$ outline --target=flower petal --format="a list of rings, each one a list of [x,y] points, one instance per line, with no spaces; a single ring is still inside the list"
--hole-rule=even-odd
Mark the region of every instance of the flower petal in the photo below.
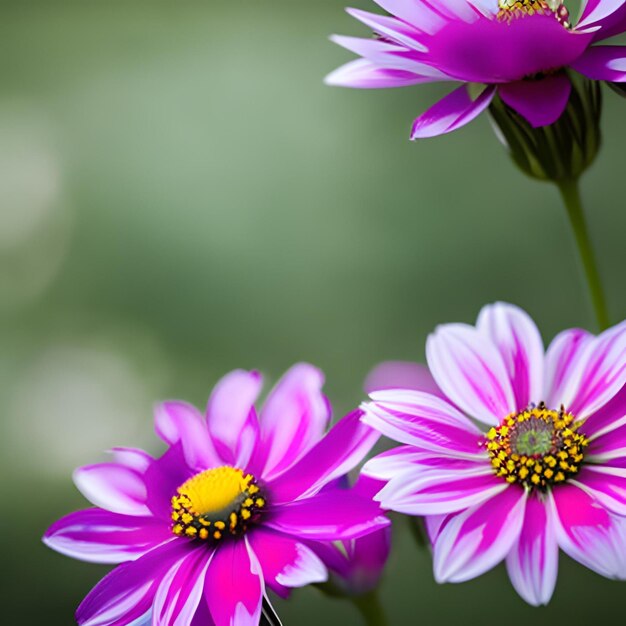
[[[590,342],[581,358],[582,366],[577,386],[577,392],[569,408],[579,419],[583,419],[599,409],[618,393],[626,383],[626,321],[604,332]]]
[[[213,445],[205,422],[200,412],[190,404],[178,401],[169,401],[158,405],[155,410],[155,428],[159,437],[170,445],[181,443],[186,462],[191,469],[200,470],[219,465],[221,461]]]
[[[330,541],[356,538],[389,524],[388,520],[380,512],[378,503],[354,494],[353,490],[339,489],[331,489],[311,497],[275,507],[267,520],[267,525],[278,531],[303,539]]]
[[[216,626],[259,626],[264,588],[262,569],[254,552],[249,546],[248,541],[245,537],[244,540],[224,542],[216,551],[211,562],[205,584],[205,597]]]
[[[571,82],[565,74],[558,73],[550,75],[538,80],[522,80],[503,84],[498,87],[498,93],[504,102],[523,117],[535,128],[551,125],[559,119],[566,108],[571,91]]]
[[[540,334],[534,322],[526,312],[511,304],[497,303],[483,308],[477,320],[477,329],[491,340],[499,351],[508,373],[514,393],[517,410],[523,410],[531,402],[537,402],[542,399],[544,356],[543,345]]]
[[[154,600],[152,626],[191,626],[202,599],[206,575],[213,553],[202,549],[192,551],[171,568],[162,579],[156,592]]]
[[[551,598],[556,584],[558,567],[558,546],[554,529],[545,504],[535,497],[529,497],[527,501],[523,526],[517,541],[509,553],[506,560],[507,570],[513,586],[523,599],[533,606],[546,605]]]
[[[471,326],[460,324],[447,324],[438,328],[427,340],[426,350],[429,367],[438,385],[457,406],[472,417],[491,425],[496,425],[507,415],[516,411],[515,398],[507,370],[502,358],[493,343],[485,338],[483,334]]]
[[[259,528],[249,534],[249,542],[257,557],[260,562],[266,584],[274,591],[280,595],[284,595],[284,588],[300,587],[310,584],[327,581],[328,573],[324,564],[312,550],[294,537],[279,534],[267,529]]]
[[[469,123],[488,107],[495,93],[495,86],[486,86],[477,98],[471,98],[467,85],[463,85],[449,94],[416,119],[413,124],[411,135],[411,139],[428,138],[451,132]]]
[[[626,544],[623,519],[612,516],[592,497],[576,486],[567,484],[560,486],[549,494],[548,501],[559,545],[570,557],[596,572],[608,578],[624,578],[626,574]]]
[[[395,389],[408,389],[425,392],[435,396],[443,397],[443,393],[437,385],[427,366],[419,363],[400,361],[387,361],[379,364],[372,369],[365,380],[364,389],[367,394],[380,390]]]
[[[60,553],[84,561],[99,563],[119,563],[136,559],[154,547],[172,538],[172,534],[168,526],[161,521],[153,518],[122,515],[99,509],[88,509],[69,514],[57,521],[46,531],[43,540],[46,545]]]
[[[362,89],[379,89],[409,86],[426,82],[431,82],[435,79],[428,76],[424,76],[402,69],[388,68],[382,67],[366,59],[358,59],[347,63],[327,75],[324,80],[326,85]]]
[[[414,516],[437,515],[455,512],[481,503],[492,498],[510,487],[505,481],[495,476],[493,469],[488,463],[482,467],[478,465],[469,470],[449,469],[436,469],[420,472],[410,471],[398,475],[389,481],[376,497],[383,508]]]
[[[103,463],[81,467],[75,470],[73,477],[77,487],[86,498],[95,505],[112,512],[128,515],[146,516],[151,513],[146,505],[147,493],[146,486],[140,474],[135,471],[124,466],[111,463]]]
[[[398,390],[389,390],[370,394],[374,401],[363,405],[365,413],[362,420],[386,436],[402,443],[415,446],[419,449],[434,452],[446,457],[470,460],[486,459],[486,452],[479,447],[483,434],[476,426],[448,402],[440,398],[422,392]]]
[[[486,502],[450,516],[443,522],[434,544],[434,572],[437,582],[465,582],[487,571],[504,559],[518,539],[524,518],[524,511],[527,498],[523,490],[512,486]]]
[[[269,486],[273,503],[290,502],[297,498],[307,496],[317,492],[326,484],[352,470],[372,448],[380,436],[377,432],[362,422],[360,411],[354,411],[335,424],[322,440],[314,446],[294,465],[290,469],[271,482]]]
[[[306,363],[302,363],[292,367],[277,384],[268,397],[263,407],[260,420],[261,438],[261,448],[265,455],[263,475],[265,480],[269,480],[288,468],[309,449],[323,437],[330,419],[330,405],[321,391],[324,383],[324,376],[320,370]]]
[[[591,443],[587,454],[591,456],[604,458],[607,454],[614,458],[618,449],[626,447],[626,384],[613,398],[585,420],[582,430]]]
[[[570,482],[589,494],[597,500],[602,506],[618,515],[626,516],[626,470],[619,468],[604,467],[588,464],[582,468],[575,479],[571,479]]]
[[[208,402],[207,411],[208,428],[220,456],[227,462],[240,467],[245,467],[257,443],[258,431],[258,423],[254,409],[254,404],[260,392],[262,385],[262,377],[257,371],[234,370],[222,378],[215,387]]]
[[[577,30],[586,29],[592,26],[603,25],[607,20],[611,16],[624,5],[624,0],[586,0],[583,5],[580,19],[576,27]]]
[[[603,80],[613,82],[626,82],[626,46],[598,46],[589,48],[573,65],[573,69],[593,80]]]
[[[180,559],[188,553],[189,547],[188,542],[181,542],[173,537],[170,543],[157,547],[136,560],[118,566],[100,581],[85,598],[77,609],[76,618],[79,626],[125,626],[143,617],[151,608],[154,595],[163,575]]]
[[[580,371],[584,363],[583,356],[586,350],[594,339],[592,335],[583,329],[569,329],[558,334],[553,340],[547,350],[545,364],[545,377],[543,398],[549,407],[558,407],[562,404],[566,407],[570,407],[577,390],[578,382],[581,375]]]

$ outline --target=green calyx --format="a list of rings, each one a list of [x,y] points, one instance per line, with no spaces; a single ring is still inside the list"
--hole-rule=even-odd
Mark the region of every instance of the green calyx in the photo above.
[[[559,119],[553,125],[537,128],[533,128],[528,121],[505,104],[497,94],[490,106],[489,111],[499,137],[507,148],[512,159],[521,170],[530,177],[541,180],[557,182],[565,180],[576,180],[592,164],[599,150],[601,143],[600,121],[602,108],[602,96],[600,83],[578,76],[570,76],[572,90],[566,109]]]

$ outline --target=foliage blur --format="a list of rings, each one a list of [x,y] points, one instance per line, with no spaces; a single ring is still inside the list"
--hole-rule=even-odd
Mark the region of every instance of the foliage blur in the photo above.
[[[361,401],[363,380],[370,367],[384,359],[422,360],[425,336],[439,322],[473,320],[482,304],[499,299],[520,303],[538,320],[547,341],[562,327],[594,327],[572,242],[555,189],[523,178],[507,159],[484,117],[456,134],[414,144],[407,140],[412,119],[446,90],[440,85],[374,93],[325,88],[322,77],[351,56],[327,41],[329,33],[366,34],[342,12],[344,0],[288,1],[140,0],[25,0],[0,3],[0,256],[0,452],[3,624],[60,626],[73,623],[73,608],[107,568],[73,561],[43,548],[39,537],[52,520],[85,504],[70,482],[74,466],[103,459],[103,451],[117,444],[160,450],[151,428],[152,403],[171,396],[203,404],[215,380],[232,367],[260,368],[271,382],[294,361],[308,360],[324,368],[337,417]],[[470,584],[440,586],[433,582],[429,553],[417,550],[400,519],[382,595],[393,623],[456,624],[501,620],[507,624],[578,624],[609,619],[622,607],[623,584],[606,581],[563,557],[555,598],[548,609],[530,609],[514,594],[502,566]],[[623,284],[626,213],[623,208],[624,101],[607,89],[604,150],[582,185],[614,319],[624,318],[626,296]],[[276,604],[287,625],[358,623],[354,608],[307,588]]]

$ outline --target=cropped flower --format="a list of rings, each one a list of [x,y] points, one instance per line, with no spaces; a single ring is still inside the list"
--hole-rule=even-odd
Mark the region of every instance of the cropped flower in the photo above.
[[[254,405],[263,385],[259,373],[237,370],[225,376],[212,391],[205,416],[189,404],[169,401],[156,408],[156,432],[169,448],[158,460],[137,449],[115,448],[113,462],[82,467],[74,473],[77,487],[97,507],[73,513],[52,525],[43,538],[46,544],[59,552],[86,561],[121,564],[97,584],[77,610],[77,623],[86,626],[120,626],[152,619],[153,626],[250,626],[258,624],[267,587],[285,597],[290,588],[327,580],[327,569],[307,542],[351,540],[388,525],[376,502],[334,485],[335,481],[358,464],[380,436],[361,421],[357,411],[340,420],[326,435],[330,417],[329,404],[321,392],[324,376],[309,364],[299,364],[289,370],[268,397],[258,418]]]
[[[373,591],[379,583],[389,556],[391,545],[391,526],[385,526],[358,538],[334,542],[317,542],[310,544],[312,548],[321,559],[330,571],[334,594],[339,595],[356,596]],[[354,492],[370,501],[382,487],[382,482],[361,475],[354,487]]]
[[[626,321],[597,336],[576,328],[559,333],[545,353],[539,332],[527,314],[513,305],[495,304],[482,309],[476,325],[450,324],[439,327],[426,343],[427,361],[439,393],[407,389],[389,389],[372,392],[363,420],[402,445],[369,461],[362,472],[387,484],[376,497],[384,508],[411,515],[424,516],[433,546],[434,574],[438,582],[462,582],[476,577],[505,559],[512,585],[526,601],[537,606],[550,601],[557,577],[559,547],[572,558],[605,577],[626,579]]]
[[[467,124],[488,107],[495,95],[535,127],[547,126],[555,122],[566,109],[572,86],[566,70],[570,68],[591,79],[618,82],[626,82],[626,47],[614,45],[592,45],[613,35],[626,31],[626,10],[624,0],[587,0],[579,20],[575,24],[561,0],[375,0],[391,17],[349,8],[349,13],[374,31],[375,39],[334,36],[334,42],[363,57],[344,65],[326,78],[328,84],[359,88],[381,88],[405,86],[440,81],[454,81],[464,83],[414,121],[412,139],[434,136],[450,132]]]

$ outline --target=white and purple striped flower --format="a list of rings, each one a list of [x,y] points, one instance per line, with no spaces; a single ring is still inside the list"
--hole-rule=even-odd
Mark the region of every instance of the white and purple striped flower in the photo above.
[[[626,30],[626,0],[586,0],[580,18],[574,25],[562,0],[375,0],[390,16],[384,16],[350,8],[349,13],[374,31],[375,39],[333,36],[335,42],[362,57],[339,68],[327,77],[327,84],[358,88],[381,88],[407,86],[438,81],[457,81],[463,84],[415,120],[412,131],[412,139],[434,136],[450,132],[467,124],[487,108],[496,94],[507,104],[535,127],[550,125],[558,119],[565,109],[571,92],[571,83],[566,71],[569,67],[590,79],[617,82],[626,82],[626,46],[593,44]]]
[[[398,363],[381,368],[368,380],[372,401],[365,405],[364,421],[403,445],[368,461],[362,473],[388,483],[376,497],[384,508],[425,518],[433,546],[434,574],[438,582],[462,582],[478,576],[505,559],[511,581],[520,595],[533,606],[549,602],[556,584],[559,548],[587,567],[609,578],[626,579],[626,321],[596,336],[576,328],[559,333],[545,353],[539,331],[526,313],[513,305],[495,304],[482,309],[476,325],[450,324],[439,327],[429,338],[425,349],[432,378],[427,380],[424,370],[414,370],[415,384],[411,383],[411,370],[400,364],[403,389],[392,389],[391,379]]]
[[[327,432],[331,408],[322,392],[322,373],[305,363],[289,370],[268,397],[258,418],[254,406],[263,384],[258,372],[232,371],[217,384],[209,400],[206,416],[184,402],[167,402],[156,408],[156,431],[169,447],[157,460],[139,449],[116,448],[113,461],[79,468],[74,477],[79,490],[97,507],[73,513],[53,524],[44,537],[45,544],[60,552],[85,561],[120,564],[98,584],[79,606],[76,617],[80,626],[121,626],[129,624],[150,624],[157,626],[257,626],[267,588],[285,597],[290,588],[327,580],[327,569],[311,547],[316,542],[351,540],[389,525],[376,503],[336,484],[338,479],[360,462],[380,435],[360,421],[360,412],[349,414]]]

